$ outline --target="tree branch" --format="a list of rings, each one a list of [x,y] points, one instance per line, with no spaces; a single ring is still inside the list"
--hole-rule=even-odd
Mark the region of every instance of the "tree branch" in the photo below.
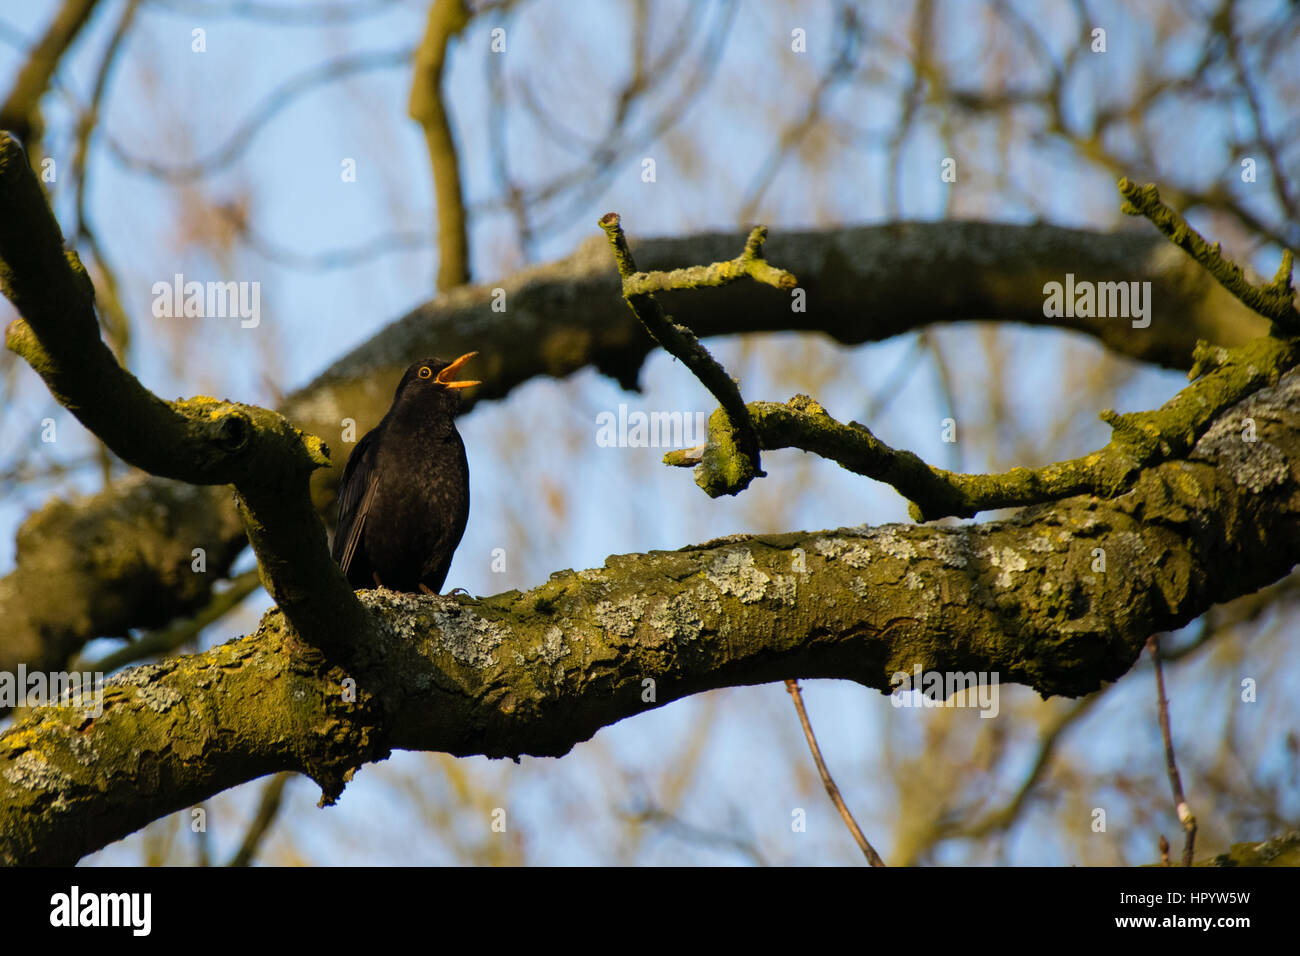
[[[413,76],[409,100],[409,114],[423,129],[432,167],[438,220],[439,254],[438,289],[443,292],[467,283],[470,275],[468,238],[457,151],[442,93],[442,77],[449,41],[466,27],[471,15],[463,0],[431,0],[424,38],[415,52]]]
[[[1259,288],[1248,281],[1240,267],[1221,254],[1219,243],[1209,243],[1174,210],[1161,201],[1155,184],[1141,186],[1121,178],[1119,188],[1125,199],[1123,211],[1131,215],[1143,215],[1173,242],[1204,267],[1221,285],[1253,310],[1277,323],[1285,334],[1300,334],[1300,313],[1295,309],[1292,281],[1293,254],[1289,249],[1283,250],[1279,268],[1272,283]]]
[[[383,625],[355,639],[358,658],[343,670],[305,648],[280,610],[269,611],[256,634],[202,653],[124,672],[109,679],[102,715],[91,720],[74,706],[36,708],[0,737],[0,860],[64,864],[155,819],[247,780],[284,769],[309,773],[335,795],[354,767],[399,748],[494,756],[561,755],[605,725],[706,689],[796,678],[843,678],[889,693],[893,676],[918,662],[925,670],[994,672],[1046,695],[1086,695],[1131,669],[1150,633],[1178,628],[1213,606],[1285,576],[1300,559],[1300,373],[1293,372],[1223,413],[1187,459],[1146,469],[1129,492],[1109,502],[1080,497],[1025,511],[1009,520],[957,527],[898,526],[727,538],[673,552],[611,557],[602,569],[559,572],[539,588],[482,599],[362,592],[362,600]],[[1242,442],[1244,419],[1258,422],[1257,441]],[[653,703],[643,701],[646,679],[657,689]]]
[[[256,814],[238,850],[229,863],[229,867],[245,867],[251,865],[263,839],[273,823],[280,809],[284,788],[293,775],[286,772],[275,774],[264,787]]]
[[[783,289],[792,289],[798,282],[792,274],[771,266],[760,257],[767,230],[761,226],[752,229],[741,255],[729,261],[653,273],[638,272],[617,213],[608,213],[598,221],[610,242],[619,271],[625,301],[653,339],[669,353],[680,359],[721,404],[716,443],[704,452],[706,459],[696,473],[696,480],[711,497],[739,493],[756,477],[762,477],[758,439],[738,386],[689,328],[675,321],[660,308],[654,292],[724,286],[745,277]]]
[[[124,167],[170,183],[187,183],[226,169],[252,146],[262,128],[300,97],[321,87],[360,73],[403,66],[410,61],[413,50],[407,45],[396,49],[367,51],[343,56],[310,67],[294,75],[275,87],[252,108],[234,132],[219,146],[200,158],[177,164],[160,162],[153,158],[134,154],[110,132],[105,133],[106,147]]]
[[[1193,864],[1197,821],[1185,798],[1174,750],[1162,665],[1160,657],[1158,636],[1153,634],[1146,643],[1151,653],[1156,677],[1158,718],[1164,749],[1167,773],[1178,819],[1185,832],[1185,840],[1182,862],[1183,867],[1189,867]]]
[[[844,821],[855,841],[872,867],[886,867],[885,863],[864,835],[844,800],[826,765],[805,708],[797,680],[786,680],[785,686],[793,701],[804,733],[825,789],[829,797]]]
[[[1120,414],[1108,409],[1100,414],[1114,429],[1110,443],[1088,455],[1034,469],[1020,467],[998,475],[962,474],[931,466],[911,452],[892,449],[860,423],[841,424],[808,396],[797,396],[785,404],[754,402],[747,407],[762,449],[796,447],[834,460],[849,470],[888,483],[911,501],[910,515],[919,522],[950,516],[970,517],[983,510],[1044,503],[1083,493],[1111,498],[1129,489],[1144,467],[1185,456],[1223,410],[1267,384],[1273,383],[1300,358],[1295,342],[1264,337],[1234,350],[1215,349],[1202,342],[1196,350],[1198,363],[1191,374],[1201,376],[1155,411]],[[729,425],[718,411],[710,418],[705,449],[673,450],[664,455],[665,464],[684,468],[713,458],[714,468],[725,468],[732,442]]]
[[[233,484],[243,525],[257,557],[263,585],[307,640],[347,655],[350,646],[344,638],[368,631],[368,619],[327,550],[325,531],[311,504],[307,482],[312,471],[329,463],[328,451],[319,438],[302,433],[274,411],[202,396],[172,403],[158,398],[121,366],[100,337],[95,314],[93,288],[75,252],[64,253],[62,235],[19,143],[5,132],[0,132],[0,233],[0,287],[21,315],[6,329],[6,345],[36,369],[56,399],[124,461],[158,475],[194,484]]]
[[[1268,331],[1268,323],[1218,286],[1208,274],[1158,235],[968,222],[942,222],[847,228],[779,235],[768,242],[768,254],[800,278],[810,312],[793,313],[787,300],[745,282],[697,293],[664,292],[677,318],[700,336],[793,330],[823,332],[844,345],[875,341],[934,324],[995,317],[1045,327],[1072,327],[1133,358],[1187,369],[1198,338],[1233,347]],[[13,671],[19,662],[54,670],[90,638],[157,626],[203,607],[211,583],[223,576],[246,541],[237,512],[225,489],[178,486],[160,478],[130,479],[92,498],[72,503],[54,501],[30,518],[19,533],[15,571],[0,580],[0,617],[9,625],[0,638],[0,671]],[[597,237],[566,259],[520,271],[492,286],[461,287],[393,323],[286,400],[279,411],[303,428],[333,441],[345,416],[356,420],[358,435],[378,422],[391,403],[391,385],[414,357],[431,352],[480,350],[481,398],[498,399],[537,375],[562,377],[592,365],[632,389],[652,343],[621,299],[621,282],[604,237]],[[1069,272],[1084,278],[1152,281],[1152,324],[1140,330],[1121,320],[1044,317],[1042,285]],[[726,261],[745,239],[740,233],[632,242],[640,267],[660,271],[684,262]],[[331,522],[340,467],[317,471],[311,486],[318,513]],[[199,546],[207,551],[207,574],[191,574],[189,552]],[[20,232],[23,221],[7,208],[2,218]],[[497,288],[505,296],[506,312],[493,312]],[[73,547],[75,540],[95,542],[91,548]]]
[[[40,139],[43,133],[39,107],[40,100],[45,93],[62,57],[71,46],[95,10],[96,0],[65,0],[42,37],[31,51],[26,62],[20,70],[12,88],[0,108],[0,129],[12,130],[21,140],[33,142]]]

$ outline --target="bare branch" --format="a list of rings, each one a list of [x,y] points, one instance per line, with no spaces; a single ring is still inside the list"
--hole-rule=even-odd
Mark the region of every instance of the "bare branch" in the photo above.
[[[785,686],[791,696],[812,755],[827,793],[868,862],[874,867],[885,867],[885,863],[866,838],[844,801],[825,763],[805,709],[797,680],[785,680]]]
[[[1278,324],[1289,334],[1300,334],[1300,314],[1294,306],[1294,289],[1291,282],[1293,255],[1289,249],[1284,249],[1278,271],[1272,283],[1263,287],[1257,287],[1247,281],[1240,267],[1221,254],[1219,243],[1210,244],[1175,211],[1161,201],[1155,184],[1139,186],[1126,179],[1120,179],[1118,186],[1126,201],[1122,210],[1131,215],[1144,215],[1162,232],[1200,264],[1225,288],[1249,307]]]
[[[861,423],[840,424],[813,400],[800,394],[785,404],[754,402],[746,406],[761,448],[766,450],[795,447],[832,459],[849,470],[888,483],[911,501],[909,510],[914,520],[927,521],[947,516],[968,517],[985,510],[1043,503],[1082,493],[1112,498],[1130,489],[1145,468],[1187,455],[1223,410],[1276,380],[1300,359],[1295,342],[1263,338],[1234,350],[1216,349],[1203,345],[1197,349],[1198,363],[1192,374],[1205,373],[1156,410],[1123,414],[1105,409],[1100,416],[1113,427],[1112,441],[1087,455],[1033,469],[1021,467],[996,475],[954,473],[929,465],[912,452],[890,448]],[[703,449],[675,450],[664,455],[664,463],[678,467],[694,466],[711,454],[722,458],[729,454],[729,427],[716,411],[709,421],[709,439]]]
[[[115,158],[127,168],[137,170],[168,182],[179,183],[189,182],[222,170],[237,160],[254,143],[257,132],[298,97],[318,87],[356,73],[398,67],[410,61],[414,49],[409,46],[387,51],[371,51],[342,57],[312,67],[292,77],[271,91],[252,111],[226,142],[202,158],[180,165],[165,164],[133,154],[111,134],[106,134],[105,143]]]
[[[65,0],[41,39],[30,52],[9,93],[0,108],[0,128],[12,131],[18,138],[34,146],[43,134],[39,105],[40,100],[49,86],[62,57],[71,46],[95,10],[97,0]]]
[[[409,101],[409,114],[423,129],[432,167],[438,219],[439,251],[438,290],[445,291],[467,283],[470,275],[468,238],[457,151],[442,93],[443,73],[449,41],[468,25],[471,15],[463,0],[431,0],[425,35],[415,52],[413,76]]]
[[[154,0],[154,5],[188,15],[208,18],[235,17],[265,22],[277,26],[315,26],[350,22],[389,11],[399,0],[336,0],[332,2],[317,2],[304,6],[289,6],[277,3],[262,3],[255,0],[219,0],[215,2],[202,2],[198,0]]]
[[[739,258],[722,263],[651,274],[638,273],[617,213],[610,212],[598,221],[608,236],[621,277],[624,298],[656,343],[681,360],[722,405],[713,449],[707,449],[695,479],[711,497],[740,492],[755,477],[762,477],[758,440],[738,386],[690,330],[662,311],[653,292],[725,285],[747,276],[780,288],[793,288],[797,281],[790,273],[771,267],[760,256],[766,235],[765,227],[754,227]]]
[[[1185,798],[1174,752],[1166,694],[1160,657],[1158,635],[1151,635],[1146,644],[1152,656],[1158,692],[1158,716],[1165,753],[1166,765],[1178,819],[1185,832],[1185,842],[1182,860],[1183,867],[1190,867],[1193,861],[1197,822]],[[1167,859],[1167,854],[1162,850],[1162,858]]]

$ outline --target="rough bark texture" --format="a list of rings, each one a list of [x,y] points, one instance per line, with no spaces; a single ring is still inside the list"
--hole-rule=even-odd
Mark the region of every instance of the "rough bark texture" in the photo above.
[[[278,609],[268,613],[257,633],[202,654],[124,672],[112,679],[99,719],[73,706],[34,709],[0,738],[0,862],[66,863],[171,811],[268,772],[289,769],[312,774],[332,800],[354,768],[398,748],[496,756],[563,754],[603,726],[705,689],[793,678],[845,678],[885,691],[898,670],[988,671],[1046,694],[1081,695],[1130,669],[1150,633],[1183,625],[1214,604],[1251,592],[1286,574],[1300,558],[1300,373],[1294,372],[1223,413],[1187,458],[1145,470],[1131,491],[1111,501],[1077,498],[1024,510],[1008,521],[952,527],[892,526],[723,539],[676,551],[611,557],[603,569],[557,573],[542,587],[478,600],[368,592],[364,600],[379,624],[354,650],[347,675],[300,642]],[[1258,440],[1247,441],[1246,418],[1254,421]]]
[[[1159,236],[1141,232],[1109,234],[1040,225],[1024,226],[951,222],[905,224],[774,235],[767,243],[766,256],[794,272],[807,296],[807,313],[792,313],[789,300],[768,288],[742,283],[704,292],[662,295],[669,312],[701,336],[787,330],[820,331],[845,344],[877,341],[937,322],[995,319],[1076,328],[1124,355],[1176,367],[1189,367],[1197,339],[1233,346],[1265,332],[1268,325],[1216,285],[1198,266]],[[313,478],[313,496],[321,515],[333,523],[333,490],[349,447],[339,440],[342,418],[354,418],[360,436],[386,411],[399,372],[417,356],[479,350],[480,398],[495,399],[536,375],[566,376],[591,364],[631,387],[652,343],[621,299],[619,277],[602,236],[596,236],[567,259],[522,271],[501,282],[505,312],[493,312],[494,286],[459,288],[395,322],[287,399],[281,411],[302,429],[323,437],[335,451],[333,468]],[[223,576],[244,542],[229,494],[216,489],[184,490],[163,479],[152,478],[114,488],[95,498],[52,503],[29,519],[28,530],[59,516],[104,546],[71,566],[80,572],[55,576],[44,572],[66,558],[67,543],[45,534],[21,534],[16,570],[0,582],[0,617],[11,625],[0,637],[0,672],[25,664],[56,669],[87,640],[133,627],[152,627],[160,613],[182,613],[202,603],[211,582]],[[1136,330],[1123,319],[1048,319],[1042,315],[1044,282],[1061,280],[1070,271],[1079,279],[1152,281],[1153,318],[1150,328]],[[633,242],[639,268],[655,270],[731,258],[744,242],[743,233]],[[164,596],[136,583],[177,578],[176,544],[208,548],[208,575],[192,577],[173,594]],[[117,598],[100,603],[80,599],[87,586]],[[111,522],[136,529],[131,538],[113,536]]]
[[[326,533],[310,501],[309,480],[313,470],[329,464],[328,451],[318,437],[304,434],[275,412],[203,396],[170,402],[157,397],[121,366],[100,337],[91,283],[75,252],[65,252],[61,231],[19,144],[8,133],[0,134],[0,290],[22,314],[5,328],[5,346],[23,358],[41,377],[53,396],[124,462],[193,485],[234,485],[240,522],[257,557],[261,581],[284,614],[316,645],[342,661],[350,660],[348,644],[373,625],[326,549]]]
[[[16,539],[17,561],[15,570],[0,580],[0,603],[7,626],[0,642],[0,672],[13,672],[20,662],[39,669],[57,669],[95,635],[124,636],[131,627],[158,628],[174,618],[197,611],[209,600],[212,584],[248,544],[227,486],[198,487],[136,475],[97,495],[69,503],[56,498],[25,521]],[[209,573],[193,572],[194,548],[203,548]]]

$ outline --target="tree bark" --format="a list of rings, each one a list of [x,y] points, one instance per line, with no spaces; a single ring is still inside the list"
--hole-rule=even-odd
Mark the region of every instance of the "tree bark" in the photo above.
[[[1109,501],[1084,496],[1024,510],[1008,520],[951,527],[900,525],[721,539],[677,551],[610,557],[602,569],[558,572],[540,587],[483,600],[363,591],[364,602],[380,624],[356,647],[347,673],[298,639],[279,609],[268,612],[256,633],[201,654],[129,670],[110,679],[101,716],[91,719],[77,706],[34,708],[0,738],[0,862],[65,864],[164,815],[266,773],[291,769],[312,775],[332,802],[356,767],[399,748],[494,756],[560,756],[604,726],[702,690],[794,678],[843,678],[887,692],[898,671],[983,671],[1050,695],[1080,696],[1122,676],[1140,655],[1148,634],[1184,625],[1211,607],[1283,577],[1300,559],[1300,372],[1293,372],[1223,413],[1187,458],[1146,469],[1130,492]]]
[[[742,283],[700,293],[662,295],[669,312],[701,337],[769,331],[820,331],[847,345],[880,340],[937,323],[991,319],[1076,329],[1135,359],[1186,369],[1198,338],[1231,347],[1267,332],[1267,322],[1241,305],[1162,236],[1141,232],[1106,233],[1041,226],[941,221],[772,235],[765,254],[798,276],[809,311],[793,312],[789,298]],[[155,477],[123,482],[90,499],[50,502],[20,530],[15,570],[0,581],[0,617],[10,625],[0,637],[0,670],[59,667],[88,640],[158,623],[202,606],[245,542],[229,491],[213,488],[195,489]],[[390,404],[393,384],[408,363],[421,355],[480,351],[481,399],[498,399],[536,375],[564,377],[591,364],[631,388],[653,344],[621,299],[619,276],[601,235],[564,260],[520,271],[497,285],[466,287],[440,297],[387,327],[288,398],[280,410],[305,431],[320,435],[335,449],[334,467],[313,476],[313,500],[330,527],[334,519],[334,490],[349,447],[338,440],[342,419],[353,418],[358,436],[377,423]],[[1043,283],[1062,280],[1068,271],[1079,279],[1151,281],[1152,326],[1139,330],[1123,319],[1054,319],[1043,316]],[[744,244],[738,233],[632,242],[640,269],[653,270],[728,259]],[[191,574],[189,552],[199,546],[207,551],[207,573]],[[97,542],[68,560],[73,528],[79,541]]]

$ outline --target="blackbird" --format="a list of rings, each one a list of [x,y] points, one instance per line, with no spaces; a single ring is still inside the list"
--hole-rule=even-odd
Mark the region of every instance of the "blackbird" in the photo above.
[[[405,592],[439,593],[466,525],[469,509],[469,474],[464,446],[453,420],[460,403],[459,390],[480,382],[456,380],[457,371],[477,353],[470,352],[449,363],[430,357],[408,367],[396,390],[393,404],[382,420],[359,441],[349,457],[338,492],[339,510],[333,553],[353,589],[385,588]]]

